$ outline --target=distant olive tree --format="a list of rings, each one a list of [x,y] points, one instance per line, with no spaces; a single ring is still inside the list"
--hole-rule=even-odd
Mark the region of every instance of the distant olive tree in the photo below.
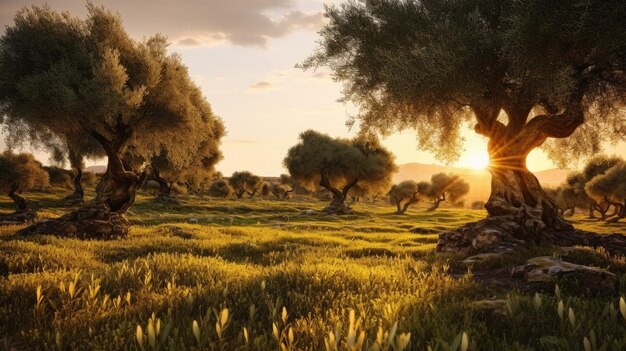
[[[372,136],[363,136],[352,139],[333,138],[327,135],[311,130],[300,133],[300,142],[288,150],[287,155],[283,162],[293,179],[300,185],[306,188],[315,189],[319,186],[329,191],[332,195],[332,200],[330,205],[324,209],[325,212],[339,214],[352,213],[352,210],[344,203],[351,188],[358,184],[365,188],[384,188],[389,186],[392,174],[397,170],[393,154],[380,145],[378,139]]]
[[[0,189],[13,200],[16,212],[22,212],[28,210],[28,202],[18,194],[35,188],[43,188],[49,186],[49,180],[48,173],[43,169],[41,164],[35,160],[32,154],[24,153],[16,153],[8,150],[0,154]]]
[[[582,170],[568,174],[565,182],[558,188],[556,193],[555,202],[559,208],[559,212],[563,214],[569,211],[569,214],[573,215],[576,208],[587,210],[589,218],[596,218],[595,213],[600,213],[597,219],[601,221],[613,216],[616,214],[618,209],[613,204],[602,197],[592,196],[587,189],[587,185],[595,178],[604,174],[610,169],[623,161],[617,157],[609,157],[602,155],[597,155],[587,160]],[[613,206],[613,213],[609,212]]]
[[[289,190],[285,185],[277,183],[272,183],[271,186],[270,190],[273,195],[278,199],[283,199],[287,198],[289,194],[288,192]]]
[[[229,179],[229,184],[233,189],[234,193],[237,198],[243,198],[244,194],[248,194],[250,197],[254,197],[262,184],[262,180],[260,176],[255,175],[248,171],[241,171],[239,172],[234,172]]]
[[[272,184],[266,181],[263,181],[260,186],[260,194],[262,197],[266,197],[272,194]]]
[[[420,199],[420,192],[419,194],[417,183],[411,180],[407,180],[392,186],[388,194],[390,200],[392,204],[396,205],[397,209],[395,213],[398,214],[404,214],[411,205],[418,202]]]
[[[438,246],[439,251],[476,251],[476,237],[488,228],[499,239],[486,244],[491,249],[501,248],[500,242],[513,243],[518,240],[554,242],[587,241],[588,233],[578,232],[558,214],[556,206],[544,192],[538,180],[527,168],[526,157],[536,147],[543,147],[550,158],[560,163],[566,163],[597,153],[605,143],[626,138],[626,125],[622,109],[626,104],[626,59],[626,2],[619,0],[564,1],[514,0],[492,1],[377,0],[373,1],[349,1],[326,8],[328,22],[320,32],[319,48],[302,65],[304,69],[325,66],[331,69],[336,80],[344,83],[344,100],[357,104],[359,113],[348,121],[358,121],[362,130],[386,134],[410,128],[418,133],[420,148],[434,153],[440,160],[455,160],[460,156],[463,141],[461,134],[464,125],[471,123],[477,133],[488,138],[492,177],[490,198],[485,206],[490,218],[480,223],[470,223],[441,237]],[[609,244],[608,239],[600,238],[597,245]]]
[[[14,25],[7,27],[0,41],[0,103],[6,124],[19,123],[31,126],[43,126],[55,136],[76,135],[94,139],[108,158],[107,170],[97,186],[95,199],[85,206],[56,220],[41,222],[22,231],[21,234],[41,233],[86,237],[111,238],[127,235],[130,223],[125,219],[125,214],[135,201],[135,192],[146,179],[144,164],[136,168],[125,162],[123,155],[131,149],[134,157],[148,159],[166,149],[174,163],[186,163],[196,156],[196,152],[208,135],[213,137],[214,131],[206,121],[216,119],[197,85],[192,82],[188,72],[178,55],[168,53],[166,37],[156,35],[140,42],[132,39],[125,31],[120,18],[101,7],[87,4],[87,20],[82,20],[53,11],[48,6],[25,8],[17,13]]]
[[[229,184],[226,180],[219,178],[221,179],[215,179],[211,184],[208,190],[209,196],[221,198],[226,198],[232,195],[233,191]]]
[[[52,166],[43,167],[46,172],[48,173],[49,183],[51,186],[56,187],[67,189],[71,189],[73,187],[72,172],[60,167]]]
[[[586,186],[587,190],[593,197],[604,200],[615,207],[614,217],[609,220],[611,222],[616,222],[626,217],[626,162],[622,161],[622,162],[615,164],[604,173],[593,178]]]
[[[440,206],[441,202],[447,201],[453,204],[458,203],[469,191],[469,184],[463,180],[460,176],[452,174],[438,173],[432,176],[430,182],[421,182],[419,185],[419,191],[424,197],[429,198],[433,202],[432,206],[427,209],[427,211],[434,211]]]

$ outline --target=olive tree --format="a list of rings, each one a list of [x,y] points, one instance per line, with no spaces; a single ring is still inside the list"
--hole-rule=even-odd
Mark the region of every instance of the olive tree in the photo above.
[[[420,199],[417,183],[411,180],[408,180],[392,186],[388,194],[390,199],[391,203],[396,205],[397,209],[396,214],[404,214],[412,204],[417,203]]]
[[[330,205],[324,209],[324,212],[342,214],[353,212],[345,203],[348,192],[357,184],[365,188],[381,188],[388,187],[391,181],[391,177],[397,168],[394,162],[394,156],[379,143],[378,139],[372,136],[362,136],[352,139],[334,138],[311,129],[300,134],[300,141],[288,151],[287,155],[283,162],[291,177],[300,185],[309,189],[314,189],[319,186],[329,191],[333,195]]]
[[[618,0],[563,1],[519,0],[490,1],[476,0],[445,1],[433,0],[366,0],[346,2],[326,8],[328,23],[320,32],[321,38],[317,51],[301,65],[304,69],[329,66],[336,80],[345,83],[344,100],[354,102],[361,112],[350,120],[359,122],[362,129],[386,134],[405,129],[414,129],[418,135],[420,148],[433,152],[438,158],[449,161],[457,159],[462,149],[461,129],[467,123],[471,123],[476,133],[488,138],[492,178],[491,195],[485,206],[490,218],[441,235],[438,247],[439,251],[499,250],[518,239],[544,242],[582,240],[589,235],[580,232],[573,236],[574,228],[558,214],[556,206],[526,166],[526,157],[534,148],[543,147],[552,159],[563,162],[596,153],[604,143],[624,139],[626,126],[620,110],[626,104],[626,2]],[[485,229],[498,237],[484,248],[474,240]]]
[[[17,13],[14,25],[8,27],[0,40],[0,104],[6,123],[21,123],[32,126],[44,126],[55,135],[81,135],[95,140],[107,156],[107,169],[97,186],[95,199],[85,206],[56,220],[42,222],[21,232],[25,234],[42,232],[83,237],[113,238],[126,235],[130,226],[124,215],[135,201],[135,193],[146,178],[145,165],[134,167],[124,161],[124,153],[131,149],[134,157],[148,159],[166,149],[170,158],[181,163],[194,156],[205,137],[205,121],[215,118],[200,90],[192,81],[179,56],[167,52],[168,41],[159,34],[139,42],[131,38],[125,31],[120,18],[101,7],[89,4],[87,19],[82,21],[67,14],[60,14],[47,7],[24,8]]]
[[[594,197],[605,201],[615,207],[614,217],[609,220],[609,222],[616,222],[626,217],[626,162],[622,161],[614,165],[604,173],[593,178],[586,186],[587,191]]]
[[[260,176],[255,175],[248,171],[241,171],[239,172],[234,172],[229,179],[229,183],[233,190],[237,198],[243,198],[243,195],[247,193],[250,197],[254,197],[259,188],[262,184],[262,180]]]
[[[208,190],[208,194],[213,197],[225,198],[230,197],[234,190],[230,187],[229,183],[225,180],[220,178],[221,179],[215,179],[211,184]]]
[[[433,202],[432,206],[427,209],[429,211],[434,211],[440,206],[441,202],[448,201],[454,204],[459,202],[469,191],[469,184],[463,180],[460,176],[452,174],[438,173],[432,176],[430,183],[421,183],[420,192],[423,196],[432,200]]]
[[[24,120],[14,120],[5,125],[6,135],[6,141],[8,145],[22,146],[27,143],[36,148],[42,148],[50,154],[50,160],[57,165],[62,165],[69,163],[72,170],[70,174],[74,192],[62,199],[70,204],[78,204],[83,203],[84,196],[83,181],[83,170],[85,166],[84,160],[105,157],[106,155],[96,140],[85,136],[82,131],[74,130],[67,130],[61,135],[57,135],[45,126],[37,124],[26,124]]]
[[[32,154],[24,153],[20,153],[16,154],[9,150],[0,154],[0,189],[13,200],[15,207],[15,212],[20,213],[28,210],[28,202],[19,194],[37,187],[42,188],[49,185],[48,173],[43,169],[41,164],[35,160]]]

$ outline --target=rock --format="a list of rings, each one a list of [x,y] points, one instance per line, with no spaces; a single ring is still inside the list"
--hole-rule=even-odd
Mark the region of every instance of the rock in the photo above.
[[[529,259],[525,264],[515,267],[512,272],[513,278],[520,278],[529,283],[549,283],[565,281],[571,281],[588,291],[605,294],[616,292],[616,275],[603,269],[585,266],[563,261],[553,257],[543,256]]]
[[[525,231],[523,227],[514,221],[504,216],[499,217],[490,217],[477,222],[472,222],[453,230],[440,234],[437,246],[436,251],[441,252],[449,252],[467,254],[469,255],[482,252],[505,253],[524,251],[534,240],[530,234]],[[524,240],[517,238],[524,238]]]
[[[198,218],[192,217],[188,219],[187,218],[187,222],[193,224],[197,224],[198,222]]]
[[[439,231],[432,229],[428,228],[414,227],[408,230],[412,233],[419,234],[434,234],[439,232]]]

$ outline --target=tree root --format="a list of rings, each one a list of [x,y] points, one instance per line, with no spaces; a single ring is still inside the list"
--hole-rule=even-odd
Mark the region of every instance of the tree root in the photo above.
[[[354,214],[354,210],[348,206],[342,203],[333,202],[330,205],[323,209],[323,212],[330,215],[343,215]]]
[[[78,193],[73,193],[69,195],[61,199],[61,200],[64,204],[68,206],[81,205],[85,202],[83,196]]]
[[[621,255],[626,256],[626,236],[618,234],[604,235],[578,230],[572,227],[557,231],[548,227],[526,226],[519,223],[510,216],[493,216],[477,222],[472,222],[450,231],[440,234],[436,252],[449,252],[470,255],[481,253],[511,253],[525,250],[534,245],[572,246],[577,245],[597,248],[602,247],[611,255]]]
[[[41,221],[21,230],[15,234],[25,236],[39,234],[48,234],[63,237],[70,237],[84,239],[98,239],[107,240],[126,237],[129,230],[130,224],[126,218],[122,215],[111,211],[109,207],[104,203],[91,203],[59,218]]]
[[[31,223],[35,221],[38,217],[35,211],[29,209],[21,211],[10,213],[0,214],[0,225],[13,225],[18,224]]]

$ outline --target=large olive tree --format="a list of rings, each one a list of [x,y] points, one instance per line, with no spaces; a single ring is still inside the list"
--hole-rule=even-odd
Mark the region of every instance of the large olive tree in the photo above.
[[[124,29],[119,17],[100,7],[89,4],[87,20],[79,20],[67,14],[60,14],[47,7],[23,8],[16,16],[14,25],[7,27],[4,35],[0,40],[0,104],[7,123],[23,123],[33,126],[44,126],[57,136],[70,134],[93,138],[100,146],[108,158],[107,169],[96,189],[96,198],[86,206],[57,220],[44,222],[27,229],[22,233],[42,232],[83,237],[110,238],[127,235],[129,223],[124,216],[135,200],[135,192],[145,179],[144,165],[134,167],[123,160],[125,152],[132,150],[133,156],[148,159],[166,149],[170,158],[180,162],[192,158],[205,138],[203,134],[213,132],[204,128],[206,120],[214,119],[209,106],[178,56],[167,54],[167,39],[158,35],[139,42],[130,38]]]
[[[351,188],[358,184],[365,188],[384,188],[389,186],[393,173],[397,170],[393,154],[380,145],[378,139],[372,136],[364,136],[352,139],[333,138],[327,135],[311,130],[300,133],[300,142],[291,148],[283,162],[293,179],[300,185],[306,188],[313,189],[319,186],[328,190],[332,195],[332,200],[330,205],[324,209],[325,212],[341,214],[353,212],[345,203],[345,200]]]
[[[526,167],[526,156],[535,148],[543,146],[552,158],[560,162],[598,152],[603,141],[623,140],[626,129],[624,116],[618,112],[626,102],[626,2],[619,0],[366,0],[348,2],[327,8],[328,24],[322,29],[319,49],[302,66],[306,68],[329,66],[337,80],[345,84],[345,98],[359,106],[361,113],[353,119],[364,129],[388,133],[409,128],[417,130],[421,148],[432,151],[441,159],[454,161],[460,153],[462,142],[460,132],[464,123],[472,123],[477,133],[489,138],[488,149],[491,158],[492,192],[486,207],[490,218],[461,228],[440,237],[439,250],[468,252],[509,247],[495,243],[508,242],[515,249],[515,241],[549,241],[587,240],[581,237],[560,235],[574,230],[558,213],[556,206],[543,191],[537,179]],[[474,240],[482,231],[498,238],[485,243]]]

